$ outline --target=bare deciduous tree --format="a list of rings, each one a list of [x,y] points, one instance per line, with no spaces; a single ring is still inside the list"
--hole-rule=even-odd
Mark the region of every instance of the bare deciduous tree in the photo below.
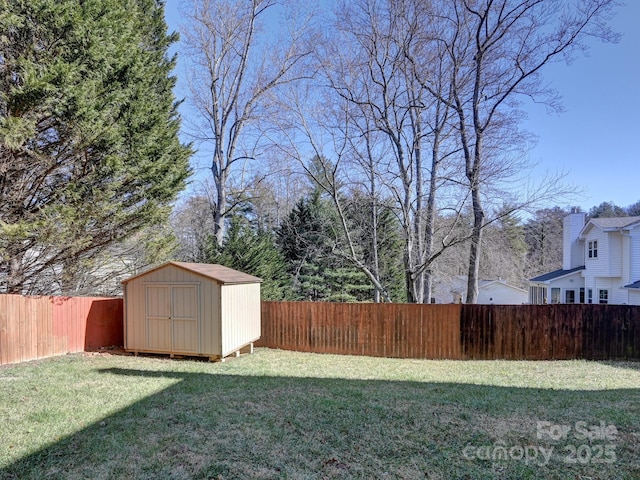
[[[616,37],[606,25],[616,0],[578,0],[571,2],[552,0],[449,0],[440,17],[445,25],[436,41],[444,46],[448,54],[452,94],[451,101],[441,96],[455,111],[458,118],[459,138],[464,154],[464,169],[472,199],[473,223],[468,271],[467,303],[475,303],[477,298],[482,237],[487,215],[483,201],[483,191],[492,183],[504,182],[509,179],[503,161],[509,162],[513,158],[499,151],[501,142],[511,140],[518,124],[514,116],[518,108],[518,98],[525,96],[546,104],[551,108],[558,108],[560,104],[558,94],[545,83],[541,73],[546,65],[559,60],[570,60],[575,52],[585,47],[584,40],[590,36],[605,41],[613,41]],[[441,95],[431,86],[430,91],[435,95]],[[524,202],[531,203],[534,199],[530,198]]]
[[[365,161],[360,161],[363,173],[368,179],[375,178],[380,190],[394,198],[404,237],[405,286],[409,302],[430,302],[432,278],[430,266],[443,250],[462,239],[441,234],[442,243],[435,247],[437,210],[443,207],[442,192],[456,185],[445,172],[445,167],[456,147],[450,140],[451,129],[450,118],[452,111],[449,105],[428,91],[418,79],[439,70],[441,52],[429,51],[424,37],[430,37],[429,26],[432,14],[429,4],[417,1],[397,2],[381,2],[362,0],[349,5],[337,21],[338,38],[323,43],[334,48],[321,53],[323,61],[321,69],[335,95],[350,105],[351,134],[364,139],[364,149],[355,153]],[[455,200],[446,206],[458,210],[464,203]],[[448,85],[442,82],[440,93],[445,98]],[[419,64],[408,59],[420,56]],[[374,149],[370,141],[375,135],[376,141]]]
[[[222,245],[226,218],[236,205],[234,201],[246,197],[245,192],[251,186],[246,170],[248,161],[255,159],[265,148],[262,132],[268,122],[272,105],[269,95],[274,89],[299,79],[299,66],[310,53],[303,47],[307,27],[290,17],[279,23],[276,15],[285,7],[275,0],[190,0],[184,10],[188,21],[183,30],[187,53],[193,66],[189,80],[193,105],[201,120],[192,133],[203,149],[210,151],[211,158],[210,169],[215,189],[214,232],[218,245]]]

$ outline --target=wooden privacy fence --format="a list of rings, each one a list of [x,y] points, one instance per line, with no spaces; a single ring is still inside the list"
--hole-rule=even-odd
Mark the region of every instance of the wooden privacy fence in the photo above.
[[[16,363],[63,354],[78,352],[116,345],[123,346],[123,300],[118,298],[80,297],[27,297],[19,295],[0,295],[0,364]]]
[[[262,302],[262,336],[257,346],[309,352],[365,355],[404,358],[451,359],[575,359],[640,358],[640,307],[616,305],[420,305],[398,304],[342,304],[299,302]]]
[[[617,305],[449,305],[316,303],[312,302],[262,302],[262,324],[261,339],[255,345],[296,351],[406,358],[449,359],[610,359],[640,359],[640,307]],[[123,301],[119,298],[74,297],[25,297],[18,295],[0,295],[0,365],[123,344]]]

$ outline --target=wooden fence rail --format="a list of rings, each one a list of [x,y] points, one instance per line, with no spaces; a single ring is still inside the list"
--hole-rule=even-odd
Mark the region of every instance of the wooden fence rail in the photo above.
[[[58,355],[96,349],[103,347],[123,344],[123,300],[118,298],[80,297],[27,297],[19,295],[0,295],[0,364],[16,363]]]
[[[615,358],[626,359],[640,359],[640,306],[608,305],[419,305],[397,304],[340,304],[301,302],[262,302],[262,337],[256,345],[297,351],[409,358],[446,359],[599,359]]]
[[[262,337],[256,345],[296,351],[406,358],[449,359],[526,359],[539,360],[583,358],[588,359],[640,359],[640,307],[615,305],[439,305],[389,304],[347,304],[300,302],[262,302]],[[118,298],[72,297],[25,297],[17,295],[0,295],[0,365],[123,344],[123,300]]]

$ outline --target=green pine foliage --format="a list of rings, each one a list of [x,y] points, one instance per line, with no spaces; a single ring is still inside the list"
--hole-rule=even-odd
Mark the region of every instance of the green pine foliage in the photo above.
[[[394,302],[406,302],[407,297],[405,287],[403,259],[403,249],[404,243],[399,222],[391,207],[391,203],[376,198],[375,235],[373,229],[373,201],[370,196],[356,193],[349,200],[348,214],[355,241],[360,249],[363,261],[373,273],[377,270],[380,280]],[[374,253],[372,242],[375,237],[377,241],[377,269],[373,253]]]
[[[222,247],[218,247],[215,237],[210,234],[206,256],[207,263],[216,263],[262,278],[261,291],[261,299],[273,301],[291,299],[290,283],[284,260],[276,246],[272,234],[255,228],[243,217],[235,214],[231,219],[229,227]]]
[[[330,288],[325,277],[326,266],[324,266],[318,257],[309,261],[303,261],[294,277],[294,293],[296,300],[311,301],[328,301],[331,294]]]
[[[355,302],[370,301],[372,296],[373,287],[363,272],[350,266],[346,265],[344,266],[337,266],[325,272],[325,276],[330,293],[328,297],[328,301],[333,302]]]
[[[336,227],[338,220],[330,202],[322,198],[319,190],[315,190],[298,202],[278,230],[278,243],[288,267],[288,271],[292,279],[295,298],[299,300],[344,302],[371,301],[373,288],[366,275],[352,265],[340,255],[339,250],[341,239],[340,232]]]
[[[0,276],[5,275],[8,292],[47,293],[50,277],[64,271],[72,273],[71,265],[85,258],[91,258],[146,228],[166,224],[170,206],[189,174],[190,148],[179,141],[180,120],[172,90],[176,80],[170,75],[176,60],[168,56],[168,47],[178,39],[174,34],[167,34],[162,1],[149,0],[0,0]]]

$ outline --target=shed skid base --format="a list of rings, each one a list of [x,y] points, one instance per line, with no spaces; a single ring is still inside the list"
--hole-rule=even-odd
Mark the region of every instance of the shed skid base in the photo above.
[[[195,358],[207,359],[211,362],[225,362],[227,359],[240,357],[242,353],[253,353],[253,343],[239,350],[235,351],[224,357],[220,355],[214,355],[202,353],[177,353],[153,351],[137,350],[133,350],[125,349],[126,352],[136,356],[143,355],[167,356],[172,359],[197,359]]]

